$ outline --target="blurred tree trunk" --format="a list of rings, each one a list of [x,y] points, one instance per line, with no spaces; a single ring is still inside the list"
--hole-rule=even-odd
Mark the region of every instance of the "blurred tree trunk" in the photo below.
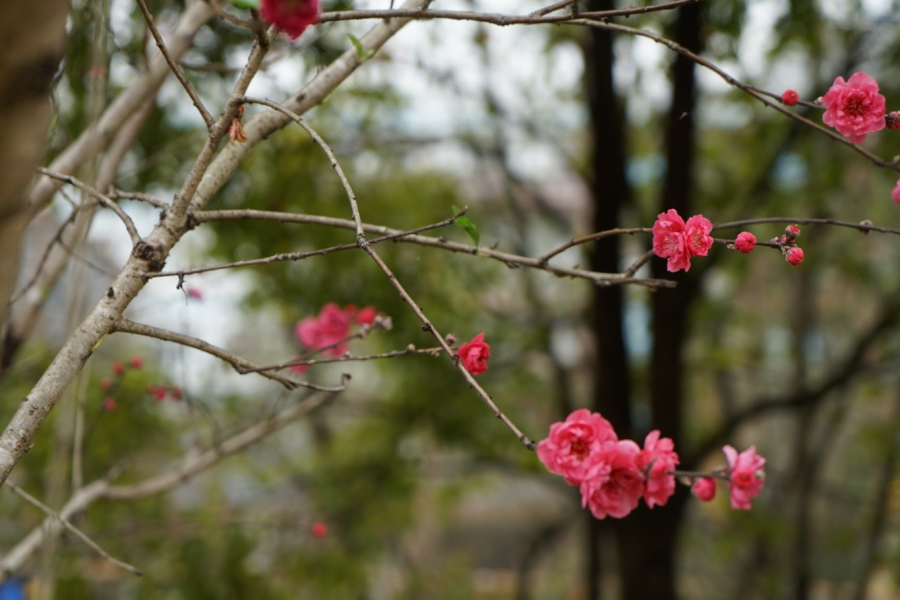
[[[9,300],[16,280],[21,242],[27,223],[26,192],[43,157],[51,115],[50,92],[52,80],[62,59],[65,47],[65,27],[68,5],[67,0],[36,0],[29,2],[5,2],[0,5],[0,37],[4,42],[4,49],[0,56],[0,131],[4,140],[0,147],[0,340],[5,327]],[[4,350],[0,346],[0,359]]]
[[[620,210],[631,198],[625,171],[627,152],[621,112],[613,88],[612,76],[614,61],[611,35],[594,29],[586,53],[586,85],[593,130],[593,183],[595,232],[619,226]],[[650,373],[650,400],[653,418],[652,427],[675,440],[676,447],[682,447],[682,410],[684,387],[684,347],[687,336],[690,307],[697,290],[695,277],[667,273],[665,262],[655,258],[652,264],[653,276],[677,279],[677,288],[657,290],[652,296],[653,340]],[[675,598],[674,552],[687,494],[681,489],[666,507],[651,511],[642,506],[627,518],[613,523],[618,550],[624,600],[667,600]],[[594,299],[594,321],[597,349],[597,380],[593,408],[608,418],[622,437],[641,438],[631,425],[629,368],[623,335],[622,288],[598,288]],[[673,66],[673,90],[665,143],[667,170],[661,198],[660,212],[674,207],[684,218],[690,216],[695,150],[695,76],[693,63],[678,55]],[[700,51],[700,7],[696,5],[680,8],[674,39],[691,50]],[[596,243],[592,268],[613,273],[620,270],[618,242],[614,237]],[[587,584],[589,598],[599,598],[597,547],[598,526],[592,525],[589,530]],[[610,0],[592,0],[589,10],[607,10],[613,8]]]
[[[592,125],[593,148],[591,186],[594,203],[594,232],[619,227],[621,208],[630,202],[631,194],[625,171],[627,153],[624,128],[624,116],[618,104],[613,82],[613,38],[609,32],[591,28],[585,51],[585,84]],[[631,431],[629,363],[624,342],[623,298],[621,286],[597,287],[594,296],[592,321],[596,343],[595,392],[592,409],[603,414],[623,437]],[[589,599],[600,599],[601,573],[599,539],[602,531],[609,531],[587,510],[584,517],[587,521],[586,534],[585,588]],[[620,255],[617,238],[611,237],[594,242],[591,269],[603,272],[619,271]],[[612,0],[589,0],[588,11],[614,9]]]

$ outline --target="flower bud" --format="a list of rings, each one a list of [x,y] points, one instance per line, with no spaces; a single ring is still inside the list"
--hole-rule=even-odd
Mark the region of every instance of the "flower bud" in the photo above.
[[[796,266],[803,262],[804,255],[803,250],[798,247],[792,247],[785,250],[785,258],[791,265]]]
[[[798,103],[799,99],[799,95],[795,90],[787,89],[783,94],[781,98],[782,103],[788,106],[794,106]]]
[[[746,232],[741,232],[737,237],[735,241],[735,248],[742,253],[748,253],[752,251],[756,243],[756,238],[752,233]]]
[[[695,479],[692,485],[692,494],[702,501],[707,502],[711,501],[716,496],[716,482],[715,478],[709,477]]]

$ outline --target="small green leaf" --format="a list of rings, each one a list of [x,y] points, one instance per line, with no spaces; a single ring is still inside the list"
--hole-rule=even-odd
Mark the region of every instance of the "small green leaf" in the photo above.
[[[479,231],[473,222],[467,216],[461,216],[455,219],[455,223],[467,232],[474,242],[475,246],[478,246],[480,237]],[[453,205],[453,210],[455,214],[459,213],[460,209]]]
[[[360,41],[356,36],[351,33],[347,33],[347,36],[353,44],[356,49],[358,59],[362,63],[365,59],[365,51]]]
[[[232,0],[233,5],[238,8],[247,9],[260,10],[260,0]]]

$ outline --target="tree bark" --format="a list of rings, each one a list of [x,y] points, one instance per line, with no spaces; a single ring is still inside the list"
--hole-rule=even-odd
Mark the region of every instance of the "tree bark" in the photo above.
[[[65,27],[68,5],[67,0],[36,0],[29,2],[5,2],[0,10],[0,37],[4,42],[4,49],[0,56],[0,134],[4,140],[0,147],[0,339],[5,328],[9,301],[17,276],[21,241],[29,218],[26,210],[27,190],[43,157],[52,113],[50,99],[51,84],[65,51]],[[0,344],[0,359],[4,349]]]
[[[609,32],[591,28],[585,49],[585,89],[591,117],[593,147],[591,188],[594,202],[594,232],[619,227],[621,209],[630,202],[631,194],[625,171],[627,154],[623,115],[614,90],[613,73],[614,60],[613,37]],[[593,409],[606,417],[621,436],[628,436],[631,430],[630,406],[631,388],[629,374],[630,367],[624,339],[623,299],[621,286],[595,287],[592,324],[595,338],[596,356]],[[588,598],[592,600],[601,598],[600,534],[603,528],[590,512],[585,512],[585,588]],[[620,260],[618,238],[610,237],[596,241],[591,258],[592,269],[602,272],[618,272]],[[589,11],[614,9],[612,0],[589,0]]]

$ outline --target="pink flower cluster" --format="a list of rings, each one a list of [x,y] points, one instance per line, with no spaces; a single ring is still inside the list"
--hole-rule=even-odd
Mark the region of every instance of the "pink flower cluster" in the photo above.
[[[548,438],[540,442],[537,447],[538,457],[551,472],[563,475],[569,484],[580,488],[583,506],[588,506],[595,517],[602,519],[608,516],[622,518],[635,509],[642,497],[649,507],[665,504],[675,491],[675,478],[671,472],[679,462],[671,438],[660,438],[660,431],[654,431],[647,435],[642,449],[632,440],[620,440],[609,422],[599,414],[581,408],[570,414],[566,421],[552,424]]]
[[[563,476],[567,483],[580,488],[583,507],[588,507],[597,519],[608,517],[622,518],[638,507],[642,498],[649,508],[665,505],[675,491],[678,457],[671,438],[663,438],[657,429],[647,435],[642,449],[633,440],[620,440],[610,423],[598,413],[581,408],[570,414],[565,421],[552,424],[548,437],[537,445],[537,455],[549,471]],[[723,476],[721,472],[703,478],[694,474],[683,474],[693,477],[693,493],[703,501],[713,500],[716,490],[716,477],[727,478],[731,497],[731,507],[735,509],[751,509],[750,500],[759,494],[763,486],[765,459],[757,455],[754,447],[739,453],[729,445],[723,448],[729,467]]]
[[[652,228],[653,236],[653,250],[657,256],[668,259],[667,268],[668,272],[676,272],[682,269],[686,272],[690,270],[690,259],[695,256],[706,256],[713,243],[713,239],[710,235],[712,228],[712,223],[701,215],[692,216],[685,222],[675,209],[670,209],[665,213],[660,213]]]
[[[355,305],[349,304],[343,309],[334,303],[328,303],[321,310],[317,317],[307,317],[298,322],[295,328],[295,334],[298,340],[303,346],[312,351],[321,350],[326,354],[336,357],[343,355],[347,348],[347,340],[350,328],[353,323],[361,325],[371,325],[378,315],[377,309],[370,306],[359,310]]]
[[[785,260],[791,265],[796,266],[802,263],[804,256],[803,249],[796,245],[796,240],[800,234],[799,226],[793,224],[786,226],[784,235],[773,240],[779,244]]]
[[[274,25],[281,30],[292,40],[297,39],[309,26],[317,23],[319,19],[319,0],[262,0],[260,14],[263,20]]]

